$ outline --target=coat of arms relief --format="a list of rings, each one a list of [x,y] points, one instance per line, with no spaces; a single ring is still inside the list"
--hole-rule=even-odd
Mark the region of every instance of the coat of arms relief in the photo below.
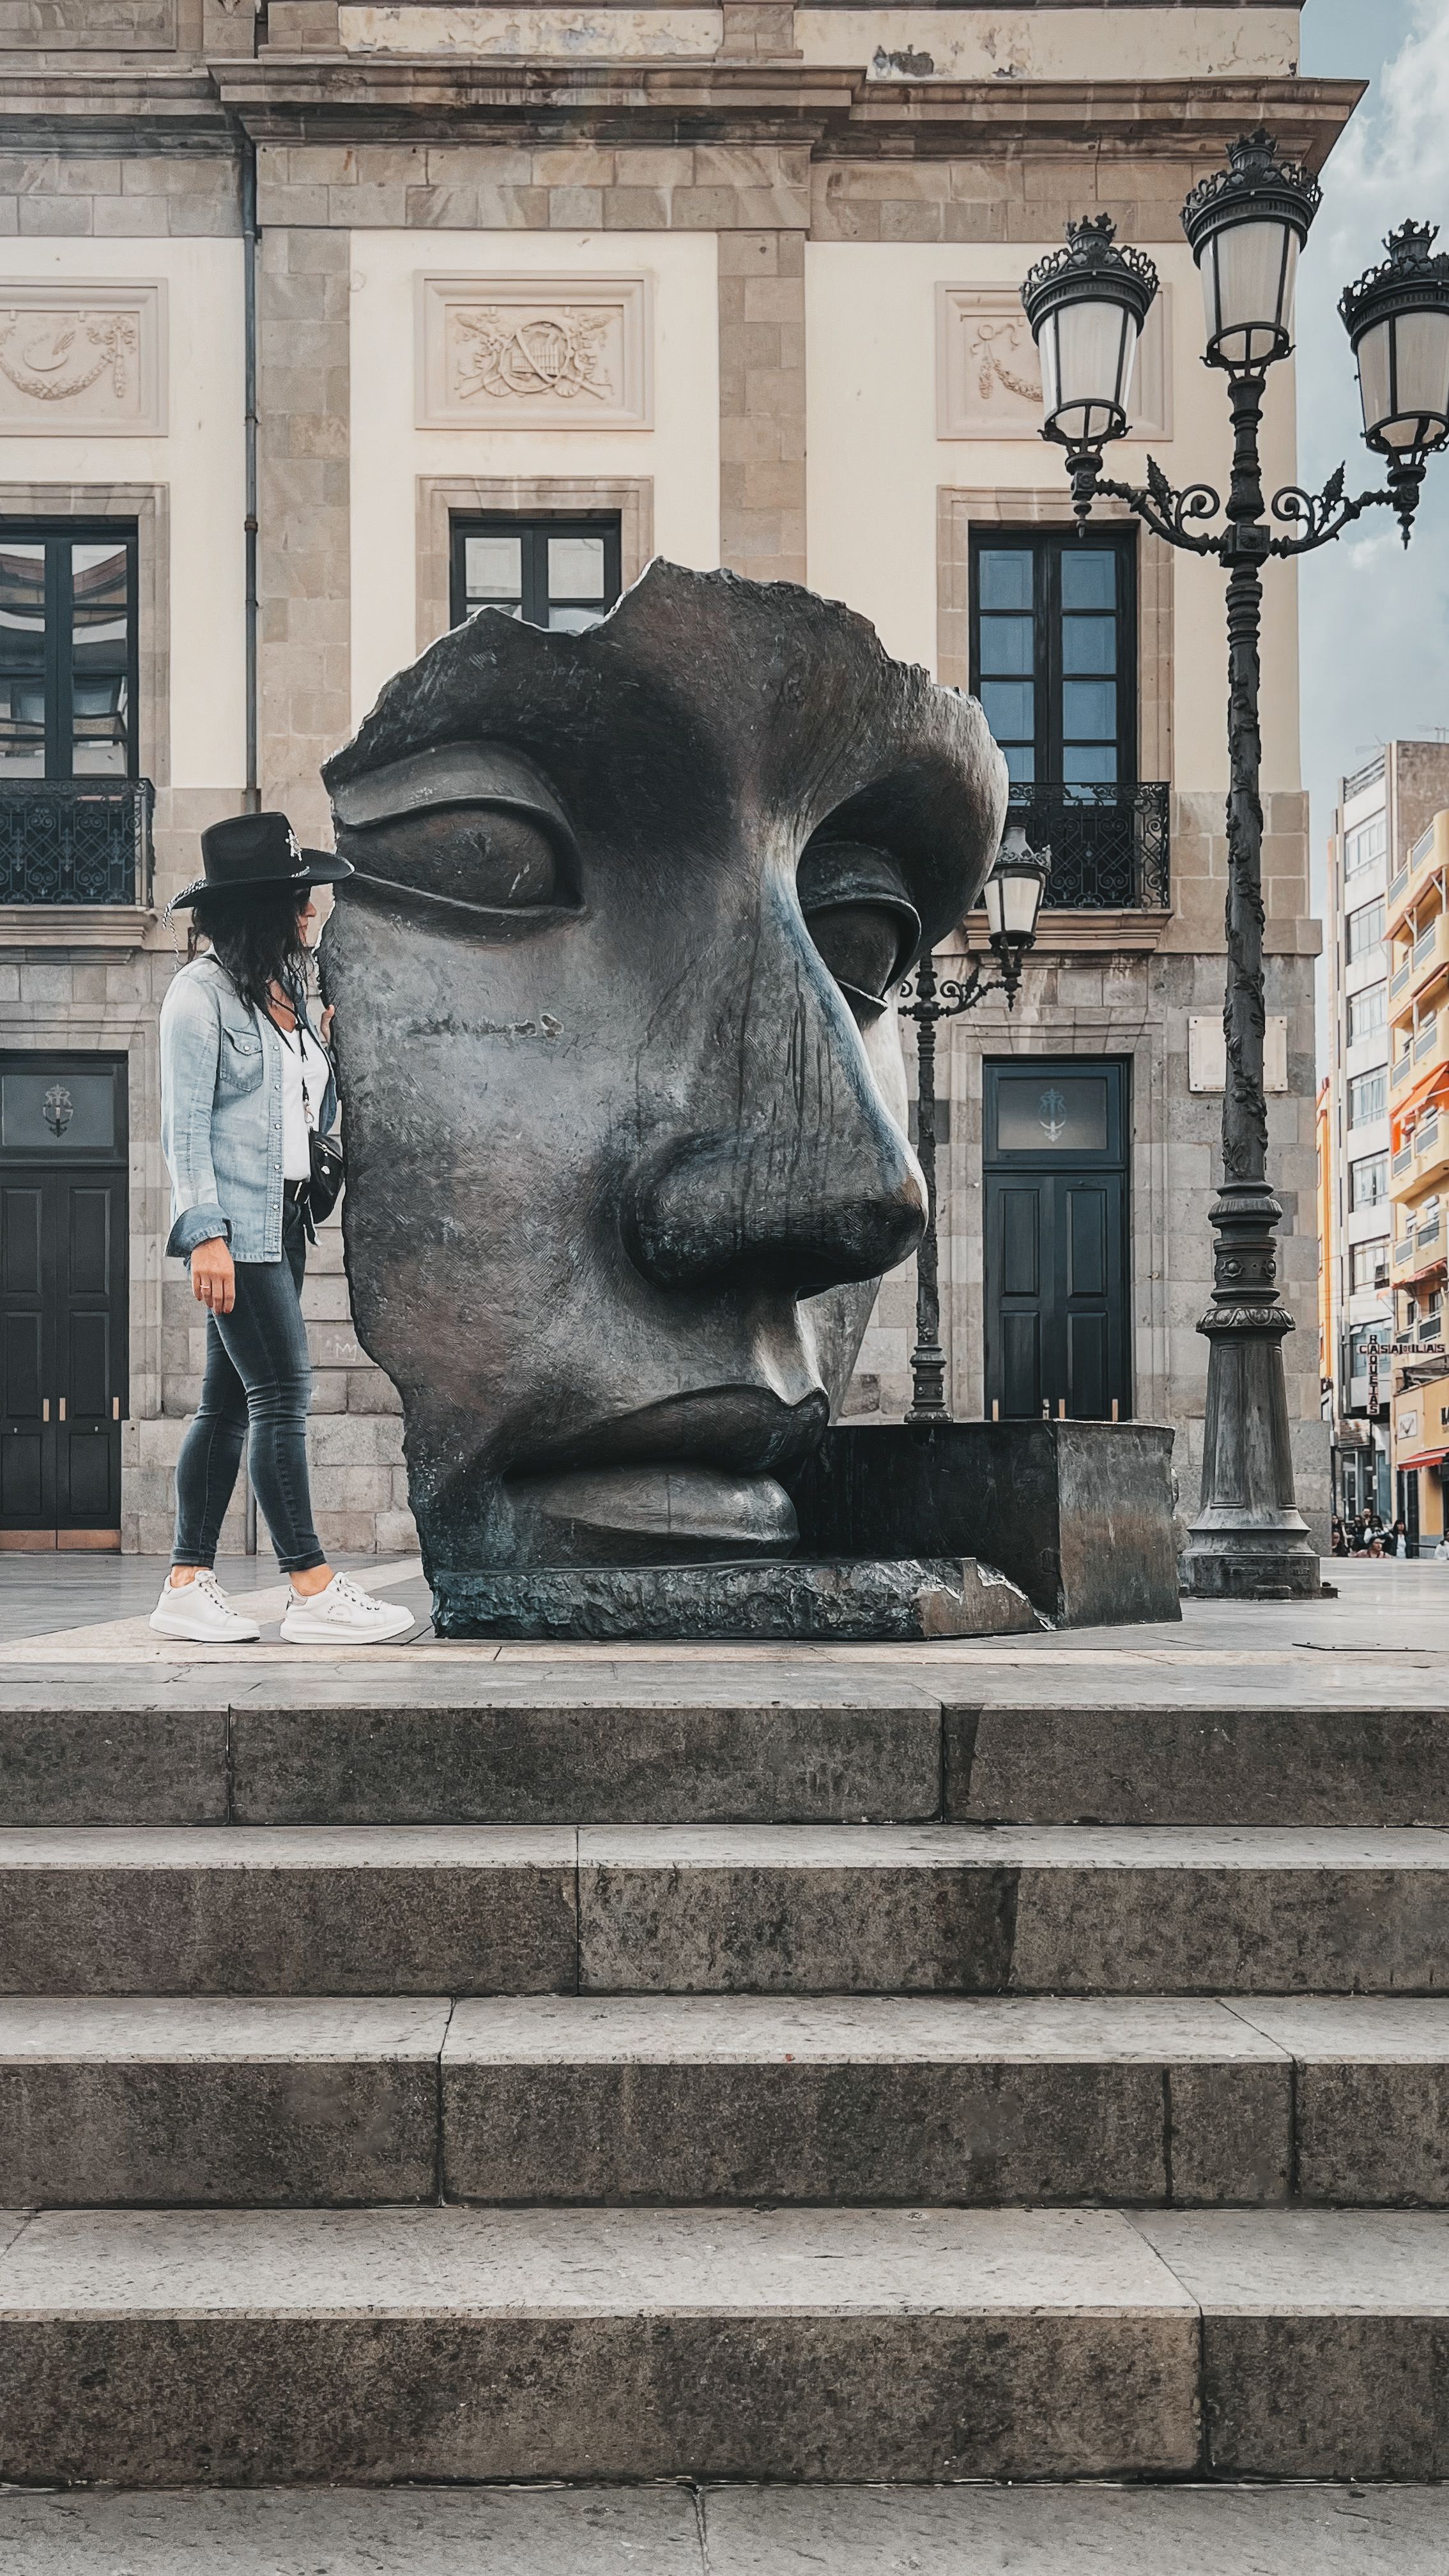
[[[650,298],[645,278],[530,276],[488,278],[425,276],[418,281],[418,425],[498,430],[648,428],[651,424]]]
[[[500,401],[555,398],[564,403],[582,399],[608,405],[616,399],[613,376],[605,354],[613,317],[605,310],[572,307],[521,317],[494,306],[473,311],[461,306],[454,309],[456,389],[462,399],[478,394]]]

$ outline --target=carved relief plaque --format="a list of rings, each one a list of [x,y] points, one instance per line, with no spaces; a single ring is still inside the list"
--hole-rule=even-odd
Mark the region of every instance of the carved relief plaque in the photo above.
[[[648,279],[544,276],[471,277],[424,275],[418,285],[417,420],[421,427],[509,429],[645,429],[653,424]]]
[[[940,438],[1036,439],[1041,429],[1041,382],[1038,355],[1016,286],[959,286],[942,284],[937,287],[937,433]],[[1139,349],[1133,392],[1132,435],[1167,439],[1172,435],[1169,404],[1169,290],[1161,290],[1151,309]]]
[[[165,293],[162,284],[7,283],[0,279],[0,435],[53,437],[160,434],[166,428]]]

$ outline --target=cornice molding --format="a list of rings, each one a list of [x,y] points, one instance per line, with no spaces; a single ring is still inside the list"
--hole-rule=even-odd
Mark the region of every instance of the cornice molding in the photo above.
[[[809,145],[817,158],[1016,158],[1030,149],[1089,156],[1098,163],[1144,153],[1193,161],[1217,152],[1248,123],[1268,122],[1292,157],[1320,169],[1367,86],[1361,82],[1263,78],[1079,84],[1052,81],[880,82],[851,69],[817,69],[799,64],[583,64],[265,55],[216,61],[201,71],[6,71],[0,133],[3,148],[98,153],[213,149],[229,133],[266,143],[519,140],[530,131],[553,139],[562,130],[618,144],[662,139],[769,139]]]

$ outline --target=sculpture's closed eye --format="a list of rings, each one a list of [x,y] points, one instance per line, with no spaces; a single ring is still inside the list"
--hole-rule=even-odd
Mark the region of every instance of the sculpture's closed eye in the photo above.
[[[811,937],[829,969],[859,1017],[878,1013],[884,1006],[892,985],[899,979],[913,944],[912,932],[902,912],[879,904],[853,901],[810,912],[807,917]]]
[[[349,840],[362,883],[402,896],[470,911],[511,915],[550,912],[578,902],[572,871],[555,834],[542,822],[516,809],[475,805],[428,809],[397,818]]]
[[[921,932],[920,918],[906,893],[899,869],[888,852],[868,845],[816,835],[802,855],[797,872],[797,892],[811,938],[861,1025],[878,1015],[916,952]]]

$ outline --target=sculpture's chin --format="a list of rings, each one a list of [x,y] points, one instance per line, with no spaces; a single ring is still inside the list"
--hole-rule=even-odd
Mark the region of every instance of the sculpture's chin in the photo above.
[[[639,1464],[566,1471],[554,1476],[510,1479],[506,1489],[514,1514],[518,1561],[541,1564],[654,1563],[788,1554],[799,1538],[795,1510],[783,1487],[769,1476],[741,1474],[700,1465]]]

